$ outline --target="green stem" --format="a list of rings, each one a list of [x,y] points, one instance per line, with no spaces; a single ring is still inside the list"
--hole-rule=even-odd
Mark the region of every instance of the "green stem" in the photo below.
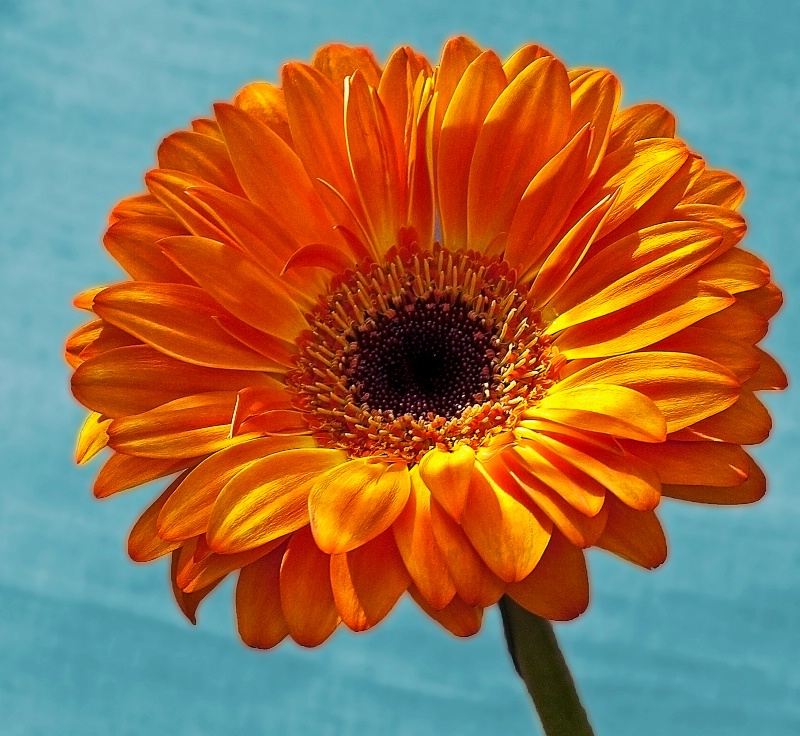
[[[528,689],[537,711],[546,736],[594,736],[586,712],[581,703],[571,674],[558,644],[552,625],[549,621],[527,611],[505,595],[499,603],[507,643],[515,668]]]

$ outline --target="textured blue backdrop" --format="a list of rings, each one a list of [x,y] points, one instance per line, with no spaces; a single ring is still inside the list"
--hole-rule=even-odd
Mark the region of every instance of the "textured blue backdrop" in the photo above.
[[[622,77],[627,101],[661,100],[679,116],[679,132],[714,165],[736,171],[748,185],[749,247],[767,258],[790,297],[767,342],[791,372],[797,359],[798,312],[790,292],[800,284],[798,249],[800,93],[795,72],[800,62],[800,5],[779,0],[646,2],[571,0],[493,2],[426,0],[263,1],[159,0],[0,0],[0,361],[0,488],[0,732],[7,735],[210,734],[312,734],[327,736],[530,733],[534,728],[528,703],[505,655],[498,616],[491,613],[480,636],[464,641],[452,638],[404,604],[378,630],[360,637],[341,632],[325,648],[308,652],[288,644],[267,655],[244,649],[234,634],[229,586],[210,599],[195,630],[181,618],[170,599],[164,565],[135,566],[123,552],[128,528],[153,491],[137,491],[101,504],[88,491],[95,468],[75,469],[71,463],[73,437],[83,414],[66,391],[68,372],[60,357],[62,338],[82,318],[68,306],[74,292],[116,279],[118,271],[98,245],[106,215],[115,200],[139,190],[159,139],[252,79],[274,79],[282,60],[309,58],[318,45],[332,39],[371,45],[382,59],[397,45],[408,42],[435,59],[445,38],[461,31],[506,55],[525,41],[538,40],[571,64],[610,67]],[[558,629],[600,736],[692,734],[800,734],[800,591],[798,581],[800,503],[792,474],[798,440],[796,393],[769,398],[777,420],[773,440],[757,452],[772,481],[768,499],[752,509],[707,509],[667,502],[663,513],[671,545],[670,561],[658,572],[646,573],[600,554],[590,554],[594,601],[587,616]]]

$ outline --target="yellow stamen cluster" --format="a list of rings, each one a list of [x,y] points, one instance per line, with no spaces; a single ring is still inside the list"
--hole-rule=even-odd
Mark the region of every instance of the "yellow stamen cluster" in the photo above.
[[[344,449],[353,456],[385,456],[415,462],[433,447],[449,449],[463,442],[477,449],[499,433],[514,428],[525,409],[538,400],[552,383],[554,349],[549,347],[539,316],[516,286],[516,276],[503,261],[489,261],[472,252],[449,253],[437,244],[432,254],[412,249],[394,249],[383,264],[369,263],[336,279],[308,320],[313,329],[302,338],[298,368],[289,377],[289,384],[317,439],[325,445]],[[415,395],[407,399],[391,374],[392,364],[404,357],[390,355],[393,344],[412,351],[430,350],[422,356],[439,355],[438,346],[424,348],[434,334],[443,336],[445,379],[454,381],[432,399]],[[408,408],[403,414],[393,410],[395,405]],[[423,378],[428,378],[429,367],[422,365]],[[425,410],[433,405],[449,409]],[[441,381],[444,376],[434,375],[432,380]]]

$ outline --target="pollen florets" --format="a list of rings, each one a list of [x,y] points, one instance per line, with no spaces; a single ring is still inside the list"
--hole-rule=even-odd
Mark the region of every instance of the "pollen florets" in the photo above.
[[[459,442],[478,448],[499,432],[513,427],[524,409],[537,400],[552,383],[553,350],[543,334],[539,316],[515,287],[515,274],[502,262],[485,260],[472,253],[450,253],[438,246],[432,253],[395,249],[382,264],[368,264],[337,279],[309,319],[313,331],[304,335],[298,368],[288,380],[320,443],[345,449],[354,456],[389,456],[414,462],[434,446],[450,449]]]

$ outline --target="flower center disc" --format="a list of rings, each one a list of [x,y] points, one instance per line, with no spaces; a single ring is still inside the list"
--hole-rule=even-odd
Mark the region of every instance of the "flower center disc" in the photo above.
[[[289,383],[317,438],[323,445],[343,448],[353,456],[389,456],[416,462],[431,448],[451,449],[458,443],[466,443],[476,449],[497,434],[514,426],[526,408],[537,401],[552,383],[551,366],[553,354],[542,331],[540,317],[515,287],[515,278],[505,263],[485,260],[472,253],[451,254],[438,246],[433,254],[394,250],[383,264],[368,264],[337,279],[308,320],[313,327],[301,343],[298,369],[289,376]]]

